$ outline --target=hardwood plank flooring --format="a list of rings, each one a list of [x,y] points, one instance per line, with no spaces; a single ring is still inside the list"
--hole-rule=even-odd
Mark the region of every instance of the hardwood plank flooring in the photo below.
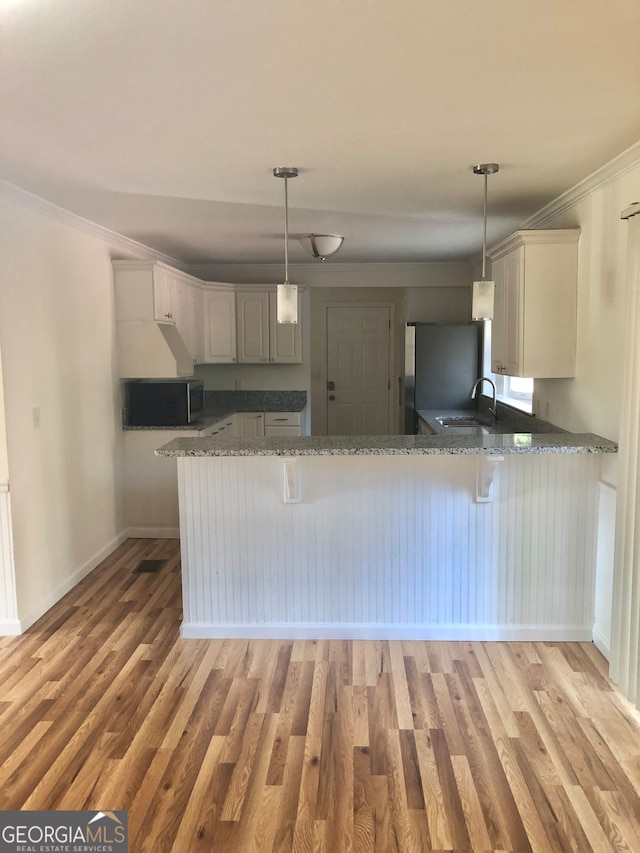
[[[591,644],[449,642],[180,640],[181,615],[179,546],[176,540],[128,540],[21,638],[0,637],[0,809],[125,809],[129,811],[130,853],[529,853],[638,853],[640,849],[640,716],[608,682],[606,662]],[[134,572],[141,559],[165,560],[157,575]]]

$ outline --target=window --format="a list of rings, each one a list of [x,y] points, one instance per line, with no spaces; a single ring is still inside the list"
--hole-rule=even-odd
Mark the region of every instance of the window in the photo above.
[[[501,401],[525,412],[532,413],[533,407],[533,392],[534,380],[530,378],[523,378],[491,374],[491,321],[484,321],[484,347],[483,374],[492,377],[496,387],[497,398]]]
[[[534,380],[531,378],[524,378],[499,375],[495,377],[497,396],[501,401],[521,410],[531,413],[533,404],[533,394]]]

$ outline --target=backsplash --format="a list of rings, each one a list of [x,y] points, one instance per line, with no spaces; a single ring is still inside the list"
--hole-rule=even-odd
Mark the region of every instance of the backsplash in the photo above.
[[[227,412],[258,411],[302,411],[307,404],[307,392],[296,390],[268,391],[261,390],[249,391],[215,391],[205,390],[205,413],[222,411]]]

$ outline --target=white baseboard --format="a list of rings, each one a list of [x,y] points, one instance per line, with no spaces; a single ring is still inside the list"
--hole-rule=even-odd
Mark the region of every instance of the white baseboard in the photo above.
[[[606,659],[608,661],[610,661],[610,643],[608,638],[606,638],[594,625],[592,639],[594,644]]]
[[[180,535],[179,527],[172,528],[162,527],[128,527],[126,533],[128,538],[141,538],[154,539],[158,538],[167,539],[178,539]]]
[[[21,634],[22,630],[20,621],[16,619],[2,619],[0,622],[0,636],[16,636]]]
[[[128,538],[127,531],[123,531],[111,540],[79,568],[63,583],[50,593],[26,614],[20,617],[19,621],[20,629],[17,633],[22,633],[30,627],[55,604],[115,550],[120,545]]]
[[[453,624],[447,625],[334,623],[221,624],[187,623],[181,624],[181,637],[187,639],[345,639],[349,640],[362,639],[378,640],[493,641],[592,642],[592,628],[573,626],[546,626],[526,625],[518,626],[468,625]]]

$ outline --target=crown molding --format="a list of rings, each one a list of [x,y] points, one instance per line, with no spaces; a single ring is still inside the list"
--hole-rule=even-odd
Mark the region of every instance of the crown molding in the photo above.
[[[622,176],[640,165],[640,141],[639,141],[558,197],[542,208],[522,223],[519,230],[539,228],[578,203],[593,192]]]
[[[50,219],[61,223],[103,240],[112,246],[152,261],[162,262],[172,267],[187,272],[187,265],[163,253],[82,217],[7,181],[0,180],[0,196],[30,209]]]
[[[520,245],[539,245],[548,244],[557,245],[563,243],[578,243],[581,231],[580,227],[570,229],[520,229],[514,232],[508,237],[488,250],[487,256],[493,261]]]

